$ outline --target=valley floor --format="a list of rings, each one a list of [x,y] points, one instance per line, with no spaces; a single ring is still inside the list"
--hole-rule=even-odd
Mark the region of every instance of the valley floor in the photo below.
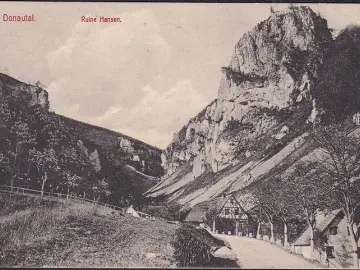
[[[296,255],[293,255],[282,249],[282,248],[268,242],[251,238],[245,237],[241,237],[225,235],[215,235],[229,242],[233,251],[237,254],[238,258],[237,262],[241,268],[250,269],[248,268],[265,269],[309,269],[320,268],[319,265],[310,262]]]

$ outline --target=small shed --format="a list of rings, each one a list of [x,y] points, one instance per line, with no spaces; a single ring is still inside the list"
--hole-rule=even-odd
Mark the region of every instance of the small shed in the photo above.
[[[126,214],[129,214],[135,217],[140,217],[140,216],[137,212],[133,207],[131,204],[126,211]]]

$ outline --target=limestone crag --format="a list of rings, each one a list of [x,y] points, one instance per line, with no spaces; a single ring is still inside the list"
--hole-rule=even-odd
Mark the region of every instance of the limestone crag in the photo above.
[[[172,143],[167,147],[162,156],[162,162],[167,176],[173,174],[177,168],[186,162],[192,160],[194,178],[204,173],[207,167],[216,172],[251,156],[255,150],[246,148],[247,142],[278,127],[280,122],[286,118],[286,113],[304,105],[315,106],[312,93],[316,77],[324,55],[332,40],[331,33],[327,26],[327,21],[316,14],[309,7],[291,7],[282,11],[272,12],[269,18],[259,24],[243,36],[235,46],[229,66],[221,68],[221,75],[218,98],[206,107],[174,136]],[[318,111],[313,107],[313,114],[308,116],[310,121],[315,119]],[[286,136],[287,131],[283,130],[279,137]]]
[[[33,105],[38,104],[42,106],[43,108],[47,108],[47,107],[49,104],[47,91],[42,88],[38,86],[27,85],[23,85],[22,87],[23,91],[27,91],[31,96],[30,104]]]
[[[100,171],[102,167],[101,168],[101,163],[98,150],[95,148],[92,152],[91,150],[89,154],[89,149],[84,145],[83,141],[79,140],[78,140],[77,144],[78,146],[89,159],[94,168],[96,172]]]
[[[30,106],[39,105],[44,108],[48,108],[49,104],[48,96],[48,92],[40,86],[36,84],[37,85],[31,85],[17,80],[5,74],[0,73],[0,95],[5,92],[19,95],[23,98],[29,101]]]

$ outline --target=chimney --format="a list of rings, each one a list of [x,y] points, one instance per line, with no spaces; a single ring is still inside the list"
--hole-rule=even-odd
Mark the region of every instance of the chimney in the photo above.
[[[225,191],[222,195],[222,198],[225,199],[226,195]]]

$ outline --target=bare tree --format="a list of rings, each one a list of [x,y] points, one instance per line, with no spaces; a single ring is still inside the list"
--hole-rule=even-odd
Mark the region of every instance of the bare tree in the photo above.
[[[271,192],[268,188],[269,185],[265,183],[259,186],[255,189],[253,190],[251,198],[251,202],[254,206],[254,209],[259,209],[264,216],[266,216],[267,219],[270,224],[270,241],[273,242],[275,241],[274,234],[274,228],[275,214],[272,207],[271,206],[271,201],[272,199]]]
[[[358,244],[360,233],[360,219],[359,215],[360,209],[360,147],[359,139],[348,131],[340,131],[345,129],[335,124],[334,126],[326,127],[316,130],[314,134],[314,139],[321,152],[317,166],[321,178],[316,180],[321,182],[321,187],[327,191],[331,198],[335,206],[342,209],[344,213],[350,234],[350,238],[353,250],[353,267],[359,268]]]
[[[286,179],[275,178],[277,179],[269,179],[258,186],[256,190],[253,191],[253,204],[263,211],[263,212],[267,217],[270,223],[271,229],[271,241],[274,241],[274,234],[273,229],[275,220],[281,221],[283,225],[284,246],[288,246],[288,227],[290,222],[294,219],[298,219],[301,215],[301,210],[296,202],[296,189],[289,183],[291,182]]]
[[[289,246],[288,237],[288,228],[289,224],[294,218],[298,218],[300,215],[300,210],[296,203],[294,203],[294,199],[297,195],[297,190],[292,187],[285,179],[281,179],[273,179],[269,184],[270,186],[268,195],[269,199],[268,204],[274,214],[283,224],[284,246]]]
[[[16,176],[18,170],[17,169],[18,158],[20,154],[24,151],[25,146],[34,145],[36,144],[35,133],[34,135],[27,123],[21,120],[17,120],[13,125],[10,131],[11,137],[13,141],[13,150],[8,152],[11,154],[12,158],[12,166],[11,164],[12,172],[11,181],[10,186],[11,184],[11,191],[13,188]]]
[[[38,172],[41,176],[41,197],[42,195],[43,197],[45,184],[48,180],[50,174],[50,176],[54,173],[58,172],[61,169],[58,165],[58,161],[56,157],[55,152],[53,149],[46,149],[45,148],[43,152],[37,150],[34,148],[29,151],[29,161],[33,163],[36,167]]]
[[[268,219],[264,212],[264,210],[258,206],[253,208],[252,208],[250,212],[251,216],[254,216],[257,223],[257,231],[256,236],[258,239],[262,237],[260,235],[261,227],[262,225],[265,220]]]
[[[291,198],[291,207],[298,209],[299,213],[306,221],[311,231],[310,245],[313,252],[315,248],[314,244],[316,225],[316,220],[319,213],[327,207],[329,202],[328,191],[322,187],[322,182],[318,180],[321,179],[319,173],[316,169],[316,163],[312,162],[299,162],[296,166],[293,172],[289,174],[286,178],[287,191]]]

